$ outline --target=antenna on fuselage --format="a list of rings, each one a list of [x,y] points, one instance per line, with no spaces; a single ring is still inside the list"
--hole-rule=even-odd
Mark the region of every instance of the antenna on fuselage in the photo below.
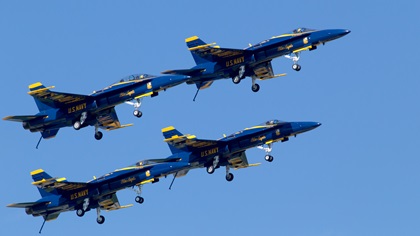
[[[46,221],[46,219],[44,219],[43,223],[39,231],[39,234],[41,234],[43,228]]]
[[[197,87],[197,92],[196,92],[194,97],[193,100],[194,102],[196,98],[200,89],[198,88]]]
[[[38,149],[38,147],[43,137],[42,138],[42,134],[36,146],[36,149]]]
[[[178,173],[177,171],[174,175],[174,177],[169,187],[169,190],[171,190],[171,188]]]

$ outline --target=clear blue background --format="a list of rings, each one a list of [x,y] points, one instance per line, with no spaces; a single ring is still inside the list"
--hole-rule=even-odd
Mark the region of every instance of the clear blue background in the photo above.
[[[341,235],[419,235],[420,229],[419,91],[420,87],[419,64],[419,3],[414,1],[214,1],[0,1],[0,40],[1,116],[35,114],[38,109],[27,92],[29,84],[39,81],[62,92],[88,94],[130,74],[137,73],[157,74],[168,69],[191,68],[194,62],[184,43],[185,38],[197,35],[207,42],[216,42],[222,47],[241,48],[299,27],[322,29],[343,28],[352,30],[349,35],[320,47],[315,51],[303,53],[300,72],[292,71],[291,61],[281,58],[273,60],[274,73],[288,73],[287,77],[261,82],[261,91],[253,94],[249,77],[236,86],[229,80],[218,81],[209,89],[201,91],[196,102],[192,101],[196,87],[184,84],[169,90],[154,98],[145,98],[141,109],[145,115],[139,120],[132,115],[133,108],[127,105],[118,106],[117,110],[121,123],[135,123],[133,127],[105,133],[101,141],[95,141],[93,127],[76,131],[71,128],[61,129],[56,138],[42,141],[39,150],[34,149],[40,134],[25,131],[19,123],[0,121],[1,192],[0,205],[0,235],[36,235],[43,219],[26,215],[23,209],[5,208],[8,203],[34,201],[39,198],[38,191],[31,184],[30,171],[42,168],[52,175],[74,181],[84,181],[147,158],[163,158],[171,154],[161,135],[161,128],[172,125],[181,131],[201,138],[214,139],[273,118],[289,121],[318,121],[324,125],[287,142],[274,145],[275,162],[269,164],[263,160],[264,153],[256,148],[247,152],[250,163],[263,162],[259,167],[234,171],[235,179],[231,184],[225,181],[223,168],[209,176],[203,168],[176,180],[172,191],[167,190],[171,179],[163,179],[160,183],[144,186],[145,203],[124,210],[102,213],[106,218],[105,225],[97,225],[94,210],[79,219],[74,212],[61,214],[58,219],[46,224],[42,235],[169,235]],[[135,193],[129,189],[118,192],[121,204],[134,203]]]

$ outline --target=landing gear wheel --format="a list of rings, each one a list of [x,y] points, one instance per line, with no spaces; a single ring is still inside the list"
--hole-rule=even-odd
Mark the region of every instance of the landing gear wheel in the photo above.
[[[139,118],[142,116],[142,112],[138,110],[135,110],[133,113],[133,115]]]
[[[85,212],[83,209],[77,209],[76,212],[77,216],[81,217],[84,216]]]
[[[103,133],[99,131],[97,133],[96,132],[94,136],[96,140],[101,140],[103,136]]]
[[[137,203],[142,204],[144,202],[144,198],[139,196],[136,196],[135,200]]]
[[[105,221],[105,217],[101,215],[97,218],[97,223],[99,224],[103,224]]]
[[[228,173],[226,176],[226,180],[229,182],[233,180],[234,179],[234,175],[232,173]]]
[[[236,76],[232,78],[233,83],[235,84],[239,84],[241,80],[242,79],[238,76]]]
[[[300,71],[301,70],[301,66],[298,64],[293,64],[292,69],[296,71]]]
[[[214,166],[212,165],[211,165],[207,167],[207,171],[209,174],[213,174],[215,170]]]
[[[253,86],[251,87],[253,92],[258,92],[260,88],[259,84],[253,84],[255,85],[251,85]]]
[[[266,161],[271,162],[274,160],[274,157],[270,155],[266,155],[265,158]]]
[[[76,121],[73,123],[73,127],[75,130],[79,130],[81,127],[81,122],[80,121]]]

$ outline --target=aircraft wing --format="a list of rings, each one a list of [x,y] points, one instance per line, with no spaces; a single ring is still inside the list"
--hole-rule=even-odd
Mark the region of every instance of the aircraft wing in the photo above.
[[[107,110],[101,111],[98,115],[97,113],[97,118],[99,125],[100,128],[110,131],[111,130],[128,127],[134,125],[132,124],[121,125],[119,121],[114,107],[112,108]]]
[[[251,167],[260,165],[260,163],[253,164],[249,164],[244,150],[243,152],[237,153],[230,157],[228,159],[229,164],[234,168],[237,169]]]
[[[115,193],[105,196],[98,200],[98,203],[102,210],[108,210],[106,211],[117,210],[127,208],[133,206],[133,204],[125,205],[126,206],[121,206],[118,200],[116,193]]]
[[[259,79],[261,80],[265,80],[274,78],[282,76],[284,76],[287,74],[278,74],[276,75],[274,74],[272,66],[271,61],[266,62],[262,63],[261,63],[254,66],[252,68],[254,72],[254,76]]]
[[[202,45],[190,48],[188,50],[193,51],[201,57],[209,61],[217,61],[221,59],[226,59],[226,58],[242,56],[248,54],[248,50],[237,49],[221,48],[217,46],[213,46],[210,44],[205,44],[207,45]]]

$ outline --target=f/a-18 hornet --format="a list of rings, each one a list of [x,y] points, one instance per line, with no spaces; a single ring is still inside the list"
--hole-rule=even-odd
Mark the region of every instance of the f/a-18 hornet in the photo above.
[[[144,74],[135,74],[124,78],[103,89],[96,91],[89,95],[83,95],[51,91],[54,86],[50,87],[46,87],[39,82],[29,85],[29,90],[28,94],[34,97],[35,102],[40,112],[34,115],[8,116],[2,119],[5,120],[22,122],[23,128],[35,132],[41,132],[42,138],[46,139],[55,137],[60,128],[73,126],[75,130],[88,126],[95,126],[95,139],[100,140],[103,135],[98,129],[113,130],[126,127],[133,124],[121,125],[119,121],[115,110],[115,106],[125,102],[134,106],[134,116],[141,117],[143,113],[138,109],[141,105],[141,98],[148,96],[155,97],[160,92],[185,82],[188,78],[187,76],[155,76]]]
[[[45,221],[55,220],[61,213],[68,211],[75,211],[79,218],[92,209],[96,209],[97,215],[97,223],[103,224],[106,218],[100,214],[100,210],[116,210],[131,207],[132,204],[123,206],[119,203],[116,192],[123,189],[131,187],[138,187],[135,201],[140,204],[144,202],[144,198],[140,196],[141,192],[141,185],[148,183],[154,183],[159,181],[159,178],[172,174],[176,175],[178,171],[189,166],[188,160],[174,159],[152,159],[138,162],[133,165],[119,169],[87,182],[70,182],[63,178],[54,178],[41,169],[32,171],[31,175],[34,181],[32,184],[36,186],[41,194],[42,198],[34,202],[29,202],[9,204],[8,207],[25,208],[27,215],[42,216]]]
[[[164,74],[174,74],[187,75],[192,77],[186,82],[189,84],[196,84],[198,90],[208,88],[215,80],[227,78],[232,78],[233,83],[238,84],[244,77],[252,77],[252,91],[257,92],[261,88],[256,82],[256,80],[265,80],[275,78],[286,74],[274,74],[271,63],[274,58],[284,56],[294,61],[292,68],[297,71],[300,71],[301,67],[298,63],[301,52],[307,50],[311,51],[317,49],[319,45],[340,38],[351,32],[350,30],[340,29],[334,29],[316,30],[305,28],[298,28],[289,33],[284,34],[270,38],[254,45],[250,45],[244,49],[221,48],[214,43],[208,44],[203,41],[197,36],[190,37],[185,40],[189,50],[195,60],[196,66],[189,69],[169,70],[162,72]]]
[[[271,120],[262,124],[249,128],[240,131],[217,140],[198,139],[195,135],[183,134],[171,126],[162,129],[163,134],[173,155],[169,158],[180,158],[189,159],[191,165],[186,167],[184,171],[179,171],[178,174],[182,173],[184,176],[190,169],[199,168],[205,168],[210,175],[219,167],[225,166],[226,170],[226,181],[232,181],[234,177],[230,170],[232,168],[237,169],[258,165],[256,164],[249,164],[245,151],[251,148],[257,147],[265,151],[265,161],[272,162],[274,158],[271,154],[274,142],[283,142],[288,141],[290,136],[296,136],[302,133],[312,130],[321,125],[319,122],[287,122],[276,120]]]

